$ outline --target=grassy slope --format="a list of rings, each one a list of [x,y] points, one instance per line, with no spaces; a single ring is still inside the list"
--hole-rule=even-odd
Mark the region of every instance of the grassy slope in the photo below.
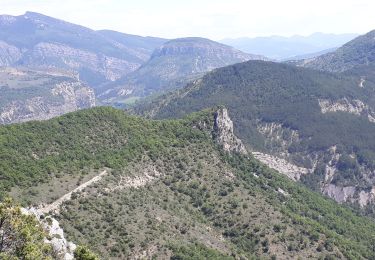
[[[211,140],[212,111],[196,114],[182,120],[162,121],[152,121],[127,115],[120,111],[110,108],[96,108],[73,113],[44,122],[32,122],[0,127],[0,171],[2,178],[2,191],[14,186],[29,187],[39,182],[49,182],[54,178],[52,173],[77,175],[82,171],[105,167],[111,168],[111,174],[101,182],[87,189],[84,196],[76,195],[72,201],[67,203],[60,217],[69,237],[80,243],[86,243],[105,257],[122,258],[129,256],[141,255],[144,250],[159,257],[172,256],[194,259],[210,256],[220,258],[233,255],[251,257],[269,257],[274,254],[281,258],[330,256],[335,257],[345,256],[353,259],[374,257],[372,249],[375,224],[369,219],[356,216],[353,212],[290,181],[251,158],[223,153]],[[126,187],[124,180],[130,177],[142,176],[146,173],[155,170],[161,174],[139,189]],[[198,129],[199,122],[206,122],[207,130]],[[283,196],[279,191],[279,187],[290,195]]]

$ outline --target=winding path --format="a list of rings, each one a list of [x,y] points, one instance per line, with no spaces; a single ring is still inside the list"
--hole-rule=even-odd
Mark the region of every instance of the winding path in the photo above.
[[[87,181],[68,193],[64,195],[52,203],[47,205],[43,205],[42,207],[38,208],[38,213],[41,214],[45,214],[53,211],[54,212],[58,212],[59,209],[62,203],[63,203],[70,200],[73,193],[82,191],[84,189],[90,185],[101,180],[104,176],[108,174],[107,170],[104,170],[98,175]]]

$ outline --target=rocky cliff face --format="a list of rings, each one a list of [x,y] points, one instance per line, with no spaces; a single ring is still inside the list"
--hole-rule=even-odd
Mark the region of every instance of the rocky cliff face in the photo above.
[[[0,124],[5,124],[23,122],[33,120],[44,120],[70,112],[85,108],[89,108],[95,106],[95,96],[93,90],[79,83],[66,83],[57,84],[51,91],[53,96],[62,98],[62,102],[55,103],[51,103],[48,97],[37,96],[23,101],[19,101],[15,100],[1,108],[0,117]]]
[[[344,98],[336,101],[325,99],[319,99],[319,104],[322,113],[337,112],[344,112],[359,116],[362,115],[368,116],[367,117],[369,121],[374,123],[375,121],[375,113],[372,108],[360,100],[354,99],[355,100],[350,100],[346,98]]]
[[[41,214],[36,208],[30,207],[32,208],[22,208],[23,214],[34,215],[40,223],[45,231],[47,235],[44,242],[51,245],[55,255],[55,259],[60,260],[74,260],[74,251],[77,247],[75,243],[67,240],[64,235],[64,230],[60,226],[59,222],[54,218],[52,216],[46,215]]]
[[[78,71],[84,68],[91,71],[96,72],[103,76],[106,80],[113,81],[119,78],[123,75],[131,71],[133,71],[140,66],[140,62],[130,62],[120,58],[112,57],[102,54],[100,54],[82,49],[70,47],[69,45],[55,43],[41,42],[36,45],[24,55],[23,55],[21,63],[25,66],[36,67],[58,67]]]
[[[195,57],[195,63],[193,63],[189,69],[193,73],[203,72],[228,65],[249,60],[266,60],[266,58],[260,55],[247,54],[232,47],[202,38],[195,38],[182,38],[173,40],[166,43],[155,50],[150,59],[154,59],[162,57],[185,56]]]
[[[70,112],[85,108],[93,107],[96,103],[94,91],[90,88],[82,83],[76,80],[62,76],[53,76],[30,71],[25,71],[14,69],[12,70],[4,70],[0,72],[1,82],[5,85],[0,88],[3,94],[0,100],[0,124],[5,124],[23,122],[33,120],[44,120]]]
[[[375,183],[373,170],[363,167],[358,170],[366,181],[366,187],[342,183],[340,184],[336,183],[337,176],[341,174],[339,171],[340,165],[340,160],[343,156],[335,145],[324,151],[317,151],[313,153],[308,153],[301,151],[292,151],[291,147],[301,143],[298,131],[292,130],[277,123],[264,123],[258,122],[258,130],[265,139],[265,147],[268,153],[252,152],[255,158],[256,158],[270,167],[282,173],[291,179],[297,181],[303,176],[308,178],[315,175],[320,169],[321,179],[318,187],[322,193],[340,203],[355,203],[363,207],[375,201]],[[362,103],[355,102],[351,105],[346,99],[336,103],[331,101],[323,102],[322,107],[322,113],[345,112],[357,115],[366,112],[368,107]]]
[[[240,139],[236,137],[233,131],[233,123],[228,114],[228,110],[225,108],[221,108],[215,113],[214,118],[214,138],[218,144],[222,146],[225,151],[231,152],[235,152],[243,154],[247,154],[247,150]]]
[[[20,59],[22,55],[21,50],[14,46],[10,45],[3,41],[0,41],[0,66],[8,66],[15,63]]]

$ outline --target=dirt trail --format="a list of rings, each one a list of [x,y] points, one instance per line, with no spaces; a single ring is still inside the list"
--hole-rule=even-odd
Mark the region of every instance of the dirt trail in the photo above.
[[[62,203],[70,200],[73,193],[82,191],[85,188],[94,183],[100,181],[106,174],[107,176],[107,170],[104,170],[98,175],[87,181],[68,193],[64,195],[52,203],[47,205],[44,205],[38,209],[39,214],[45,214],[53,211],[57,213]]]

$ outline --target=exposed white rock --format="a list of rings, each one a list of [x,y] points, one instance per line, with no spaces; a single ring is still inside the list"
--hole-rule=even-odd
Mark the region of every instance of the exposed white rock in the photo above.
[[[359,87],[362,88],[364,88],[365,79],[363,78],[361,78],[359,83]]]
[[[241,140],[234,135],[233,128],[233,123],[228,114],[228,110],[225,108],[221,108],[215,113],[214,124],[214,131],[216,135],[215,138],[218,143],[223,146],[223,150],[230,152],[237,152],[243,154],[247,154],[247,151]]]
[[[265,164],[269,167],[285,175],[291,179],[295,181],[299,180],[301,176],[301,175],[310,173],[310,170],[306,168],[300,167],[289,162],[285,160],[272,155],[266,154],[259,152],[252,152],[253,156],[260,161]]]
[[[323,191],[324,193],[325,194],[333,199],[337,202],[341,203],[350,201],[350,199],[354,197],[355,191],[356,190],[354,186],[340,187],[333,184],[330,184],[326,187],[325,187]]]
[[[279,157],[287,159],[289,155],[288,149],[292,144],[299,143],[301,140],[298,131],[282,126],[282,124],[274,122],[269,122],[265,123],[260,121],[257,124],[257,129],[265,138],[265,147],[270,147],[273,153],[277,153]]]
[[[373,188],[368,192],[367,192],[363,190],[359,192],[358,198],[358,202],[361,207],[363,207],[375,201],[375,187],[371,187]]]
[[[44,120],[81,109],[94,107],[96,104],[95,95],[93,90],[79,82],[67,82],[58,83],[51,91],[52,95],[58,97],[62,98],[61,102],[51,102],[49,97],[44,97],[38,96],[30,98],[25,101],[13,101],[1,108],[0,113],[0,124],[4,124],[34,120]]]
[[[36,45],[25,60],[29,65],[38,66],[50,66],[58,61],[60,61],[66,65],[66,67],[73,69],[78,69],[82,67],[88,68],[101,74],[109,80],[113,81],[119,78],[125,74],[135,70],[140,65],[137,63],[131,63],[124,60],[103,55],[98,55],[92,52],[87,51],[70,47],[71,46],[56,43],[42,42]],[[49,59],[52,62],[48,62]]]
[[[116,93],[120,96],[125,96],[129,95],[133,93],[133,89],[121,89]]]
[[[348,99],[344,98],[336,101],[333,101],[325,99],[320,99],[318,100],[321,111],[323,114],[329,112],[337,112],[339,111],[346,112],[357,115],[360,115],[363,111],[368,110],[368,106],[363,103],[363,102],[359,100],[355,100],[349,101]]]
[[[34,208],[21,208],[23,214],[30,214],[35,216],[41,224],[43,228],[48,235],[45,239],[45,243],[51,244],[51,245],[56,256],[56,259],[61,260],[74,260],[74,251],[77,247],[76,244],[70,241],[66,240],[63,229],[60,226],[58,221],[54,218],[50,216],[44,216],[38,209]]]
[[[367,115],[369,121],[371,122],[375,122],[375,114],[371,108],[366,104],[360,100],[355,99],[353,100],[348,100],[347,98],[343,98],[336,101],[334,101],[326,99],[320,99],[318,100],[320,108],[322,113],[335,112],[345,112],[356,115]]]
[[[371,203],[375,202],[375,187],[373,187],[370,191],[360,190],[359,192],[355,186],[349,186],[343,187],[337,186],[333,184],[329,184],[323,188],[323,193],[335,200],[336,202],[341,203],[348,202],[353,203],[357,203],[362,207],[364,207]]]
[[[133,188],[137,189],[146,185],[160,178],[160,177],[164,175],[158,171],[155,166],[151,166],[144,169],[141,175],[135,176],[121,176],[120,179],[116,185],[112,185],[105,189],[107,192],[111,192],[128,188]]]
[[[289,193],[280,188],[279,187],[277,191],[281,194],[287,197],[288,195],[289,197]]]
[[[0,66],[8,66],[16,62],[21,58],[22,54],[20,50],[17,47],[10,45],[3,41],[0,41]]]

